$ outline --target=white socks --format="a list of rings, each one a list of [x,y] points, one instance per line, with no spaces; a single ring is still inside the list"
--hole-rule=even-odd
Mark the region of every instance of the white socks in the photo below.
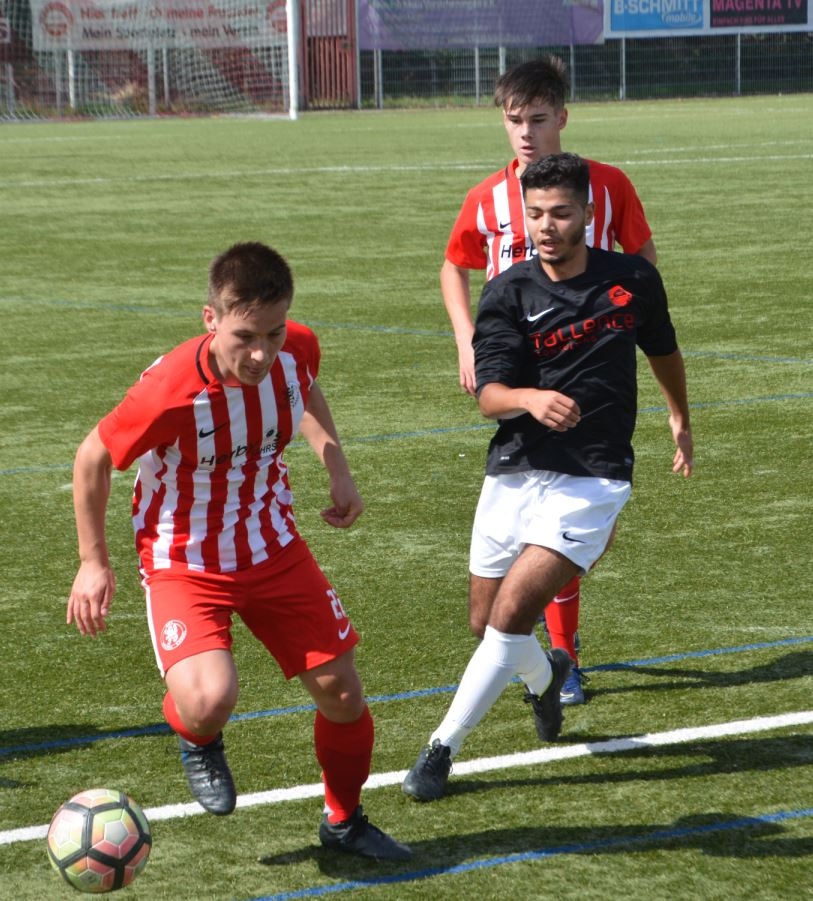
[[[457,754],[464,740],[498,699],[515,674],[519,674],[532,693],[541,695],[550,683],[552,674],[549,662],[535,635],[519,635],[503,633],[487,625],[483,640],[471,657],[446,716],[430,739],[430,743],[436,739],[450,748],[452,758]]]

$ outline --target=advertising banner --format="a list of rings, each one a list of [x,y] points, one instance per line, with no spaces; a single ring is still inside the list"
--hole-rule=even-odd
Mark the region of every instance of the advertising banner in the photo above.
[[[603,19],[601,0],[359,0],[359,44],[361,50],[430,50],[505,46],[539,47],[602,43]]]
[[[812,0],[605,0],[604,14],[605,22],[604,30],[605,38],[628,37],[650,37],[795,31],[813,31],[811,12]]]
[[[127,50],[157,47],[174,49],[183,47],[216,48],[275,45],[286,42],[285,1],[257,2],[250,0],[126,0],[31,0],[33,46],[35,50]]]

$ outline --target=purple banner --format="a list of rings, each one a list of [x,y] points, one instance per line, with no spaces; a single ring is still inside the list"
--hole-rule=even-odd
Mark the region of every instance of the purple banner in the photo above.
[[[601,0],[359,0],[359,37],[361,50],[426,50],[483,47],[545,47],[575,44],[594,44],[603,42],[603,6]]]

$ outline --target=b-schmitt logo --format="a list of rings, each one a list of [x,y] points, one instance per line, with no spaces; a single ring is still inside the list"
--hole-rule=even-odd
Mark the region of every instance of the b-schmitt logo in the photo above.
[[[645,17],[649,19],[657,19],[672,27],[690,27],[702,24],[702,0],[613,0],[613,8],[615,15],[641,17]]]
[[[70,8],[64,3],[54,0],[43,7],[39,17],[40,24],[45,32],[52,38],[58,38],[65,37],[71,30],[74,18]]]

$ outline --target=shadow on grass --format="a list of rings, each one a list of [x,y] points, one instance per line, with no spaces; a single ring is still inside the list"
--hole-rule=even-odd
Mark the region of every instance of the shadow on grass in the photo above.
[[[171,730],[166,724],[160,723],[138,728],[117,730],[101,729],[92,724],[80,723],[42,726],[0,731],[0,765],[7,760],[72,751],[77,749],[86,747],[100,741],[124,737],[169,734]]]
[[[769,683],[807,676],[813,674],[813,651],[799,651],[782,656],[770,663],[734,671],[719,671],[696,668],[683,668],[660,666],[647,666],[634,664],[616,666],[590,673],[591,681],[589,694],[606,696],[633,691],[660,691],[691,687],[712,688],[716,689],[738,687],[762,683]],[[656,681],[628,686],[609,688],[597,688],[596,684],[600,679],[603,672],[620,672],[651,677]]]
[[[314,845],[261,858],[259,863],[272,867],[312,861],[325,876],[364,882],[386,880],[389,874],[398,873],[421,879],[457,868],[474,868],[526,859],[552,857],[564,854],[608,854],[642,852],[673,846],[677,849],[693,848],[712,857],[740,858],[773,857],[792,859],[813,855],[813,837],[789,837],[782,822],[716,811],[711,813],[678,818],[672,823],[653,823],[610,825],[587,829],[582,826],[527,827],[489,830],[410,843],[413,853],[412,860],[397,864],[367,860],[330,851]]]
[[[632,782],[652,782],[776,770],[790,773],[793,767],[809,767],[813,762],[813,743],[808,734],[781,737],[700,740],[695,743],[658,747],[645,746],[638,750],[633,748],[601,755],[616,762],[619,771],[613,773],[606,764],[600,772],[580,775],[488,780],[457,779],[452,775],[448,784],[446,797],[473,793],[529,787],[602,785]],[[638,758],[647,758],[647,769],[630,768],[629,762]],[[681,758],[680,766],[670,766],[670,758]]]

